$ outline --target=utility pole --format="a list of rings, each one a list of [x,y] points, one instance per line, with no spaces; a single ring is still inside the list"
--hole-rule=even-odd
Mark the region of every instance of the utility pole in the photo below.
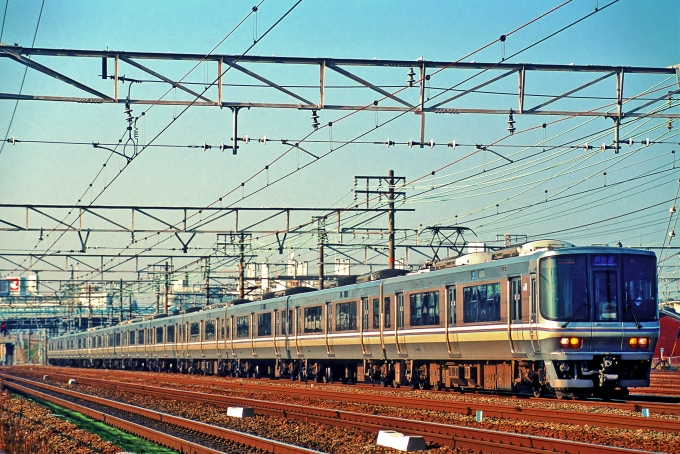
[[[169,280],[168,263],[166,260],[165,265],[165,276],[164,297],[165,295],[164,302],[164,314],[168,315],[166,314],[168,313],[169,299]],[[157,312],[159,312],[159,308],[157,306]]]
[[[371,195],[377,195],[379,200],[385,195],[388,202],[388,269],[394,269],[395,263],[395,241],[394,237],[395,229],[395,212],[394,203],[397,196],[401,196],[405,198],[405,191],[395,191],[396,184],[405,184],[405,177],[394,177],[394,170],[388,170],[388,176],[354,176],[354,186],[357,187],[357,180],[366,180],[366,190],[361,190],[355,189],[355,200],[358,194],[366,194],[366,206],[368,208]],[[379,189],[382,186],[382,182],[385,181],[388,187],[387,191],[381,189],[375,190],[370,190],[370,180],[377,180]]]
[[[123,320],[123,281],[121,278],[119,286],[120,284],[119,291],[120,289],[119,312],[119,322],[120,324]]]
[[[206,260],[206,271],[205,275],[206,281],[206,301],[205,305],[209,305],[210,301],[210,289],[209,285],[210,273],[210,259],[209,256]]]
[[[239,235],[239,279],[238,283],[239,289],[239,298],[242,299],[245,297],[245,290],[244,286],[245,284],[244,280],[245,266],[245,235],[242,231]]]
[[[323,290],[324,286],[325,277],[324,268],[324,245],[327,241],[327,236],[325,226],[326,217],[317,217],[318,225],[318,265],[319,269],[318,274],[318,286],[319,290]]]

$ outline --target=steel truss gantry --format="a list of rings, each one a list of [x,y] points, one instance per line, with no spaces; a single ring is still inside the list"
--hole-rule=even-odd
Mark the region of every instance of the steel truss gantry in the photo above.
[[[425,113],[456,114],[502,114],[535,115],[604,117],[613,119],[617,131],[622,119],[640,117],[674,119],[680,118],[680,114],[668,112],[655,112],[646,109],[667,101],[680,92],[680,65],[665,68],[561,64],[456,62],[415,60],[315,58],[239,55],[80,50],[71,49],[30,48],[0,45],[0,58],[8,59],[75,87],[86,95],[80,97],[37,94],[0,93],[0,99],[74,102],[81,103],[123,103],[149,105],[186,105],[228,108],[233,112],[233,145],[227,148],[237,149],[237,112],[243,108],[267,108],[309,110],[412,112],[421,116],[420,146],[424,145]],[[539,73],[553,77],[555,73],[592,74],[592,79],[534,105],[528,103],[527,74]],[[188,99],[157,99],[152,97],[120,98],[120,83],[140,81],[120,75],[124,70],[151,76],[155,82],[163,83],[188,95]],[[290,99],[290,102],[258,102],[253,100],[237,101],[225,99],[224,87],[234,78],[227,72],[231,69]],[[612,77],[612,108],[583,110],[545,109],[550,105],[570,97]],[[215,66],[211,82],[201,84],[199,91],[190,88],[191,82],[174,80],[151,68],[152,63],[183,62],[205,62]],[[677,86],[672,90],[650,94],[651,99],[630,103],[634,99],[624,96],[624,78],[638,75],[676,76]],[[91,74],[95,80],[82,82],[35,60],[46,61],[47,57],[100,59],[102,63],[100,75]],[[271,68],[278,65],[318,68],[317,76],[303,85],[318,90],[318,98],[300,94],[301,88],[293,88],[262,75],[274,73]],[[508,106],[505,100],[492,102],[501,106],[488,108],[489,100],[476,106],[477,100],[468,96],[516,73],[518,78],[517,107]],[[364,97],[365,103],[356,104],[328,103],[331,87],[327,83],[328,70],[367,89],[373,96]],[[436,71],[437,75],[450,74],[465,76],[462,81],[473,80],[472,84],[455,83],[450,90],[440,91],[438,96],[430,98],[426,95],[431,77]],[[401,88],[384,89],[380,85],[356,74],[367,68],[375,69],[375,80],[387,80],[397,70],[402,72],[398,80]],[[112,87],[105,82],[95,82],[97,77],[113,81]],[[406,67],[408,79],[403,83],[403,71]],[[480,77],[470,78],[471,71],[476,71]],[[145,90],[143,82],[136,92]],[[109,71],[109,60],[114,68]]]

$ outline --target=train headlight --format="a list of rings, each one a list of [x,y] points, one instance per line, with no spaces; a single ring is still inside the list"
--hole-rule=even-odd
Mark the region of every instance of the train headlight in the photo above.
[[[648,347],[649,343],[649,339],[644,337],[636,338],[635,337],[629,339],[629,346],[632,348],[646,349]]]
[[[562,348],[577,349],[582,347],[583,341],[581,338],[573,337],[569,338],[567,337],[563,337],[565,338],[560,338],[560,345]]]

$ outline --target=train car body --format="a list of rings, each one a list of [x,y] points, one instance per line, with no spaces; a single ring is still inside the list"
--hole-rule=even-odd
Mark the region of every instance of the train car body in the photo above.
[[[651,360],[659,334],[655,254],[646,251],[605,247],[576,247],[564,242],[545,240],[499,251],[473,253],[419,272],[405,274],[391,269],[359,279],[358,283],[317,291],[294,290],[288,294],[253,302],[243,301],[170,316],[162,315],[50,339],[48,357],[52,365],[141,369],[326,381],[375,381],[383,385],[467,389],[482,389],[584,396],[626,394],[629,387],[648,387]]]

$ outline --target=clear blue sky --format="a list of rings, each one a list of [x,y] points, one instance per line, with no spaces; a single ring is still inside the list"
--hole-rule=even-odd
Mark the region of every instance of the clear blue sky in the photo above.
[[[675,197],[679,172],[673,169],[673,149],[678,149],[680,121],[668,132],[664,118],[631,124],[624,132],[640,140],[647,137],[669,142],[633,152],[635,146],[614,157],[612,151],[589,156],[582,150],[559,149],[549,156],[528,157],[496,172],[492,168],[503,161],[491,153],[479,153],[405,189],[411,195],[447,182],[446,190],[431,191],[432,198],[409,199],[404,208],[415,208],[415,213],[398,215],[397,228],[459,224],[473,228],[479,237],[467,239],[491,242],[504,233],[557,237],[579,244],[599,243],[660,246],[667,235],[669,200]],[[454,61],[558,5],[560,1],[389,1],[305,0],[249,53],[255,55],[381,59],[417,59]],[[255,2],[218,1],[45,1],[35,47],[134,51],[207,53],[250,11]],[[680,0],[622,0],[509,61],[513,62],[664,67],[680,64]],[[245,144],[236,157],[227,152],[150,148],[140,155],[105,192],[96,204],[169,205],[207,206],[287,151],[287,146]],[[470,153],[474,148],[420,148],[350,145],[239,203],[240,197],[266,185],[262,176],[224,199],[224,204],[247,206],[346,206],[352,203],[353,175],[384,174],[391,169],[411,182]],[[93,187],[82,200],[88,204],[123,165],[117,156],[95,181],[109,153],[88,146],[22,144],[5,146],[0,158],[0,203],[46,203],[75,204],[94,179]],[[16,139],[75,142],[115,142],[125,131],[123,105],[92,105],[20,101],[8,136]],[[463,144],[488,143],[505,136],[506,116],[429,115],[425,137],[441,144],[453,140]],[[228,109],[196,107],[180,118],[156,142],[160,144],[218,144],[229,141],[232,117]],[[310,111],[251,109],[240,114],[239,136],[296,139],[310,133]],[[508,38],[505,44],[506,57],[611,2],[576,0]],[[5,3],[2,42],[31,47],[42,2],[37,0],[9,0]],[[249,19],[215,52],[239,54],[283,14],[294,1],[265,0],[257,12],[257,21]],[[546,137],[556,144],[584,136],[599,144],[612,142],[612,134],[592,135],[612,125],[611,119],[572,119],[547,128]],[[319,111],[321,124],[333,121],[333,140],[350,140],[393,117],[388,113],[363,113],[337,123],[341,111]],[[84,61],[34,57],[37,61],[110,93],[112,82],[99,80],[100,60]],[[562,74],[528,78],[528,93],[558,95],[592,79],[590,75]],[[420,118],[410,113],[366,136],[367,140],[418,140]],[[22,93],[73,97],[75,89],[30,70]],[[281,66],[267,70],[266,76],[283,85],[317,83],[317,70]],[[180,108],[155,107],[146,115],[141,133],[145,141],[169,124]],[[659,84],[661,94],[679,87],[675,78],[626,78],[625,94],[630,97]],[[0,61],[0,93],[18,93],[24,68],[3,57]],[[227,87],[224,96],[230,100],[276,101],[282,96],[258,89]],[[310,161],[308,154],[292,152],[270,167],[270,181]],[[357,68],[356,73],[388,86],[406,83],[406,71],[386,72]],[[36,245],[36,236],[0,233],[4,249],[30,250]],[[466,59],[494,63],[502,57],[499,43]],[[4,99],[0,103],[0,133],[4,138],[15,103]],[[615,94],[613,77],[582,94],[610,98]],[[558,119],[525,115],[514,117],[520,130]],[[158,63],[149,66],[178,79],[190,66]],[[534,146],[544,139],[540,128],[508,142]],[[569,110],[584,110],[609,101],[569,100],[560,105]],[[202,83],[214,76],[214,68],[203,65],[187,78]],[[516,92],[516,75],[488,89]],[[354,102],[358,91],[335,91],[334,102]],[[456,77],[433,77],[431,95],[440,87],[452,85]],[[121,247],[126,243],[119,239],[95,238],[93,244]],[[76,248],[77,238],[65,235],[55,249]],[[499,94],[476,97],[481,105],[498,106]],[[329,150],[329,144],[310,144],[306,149],[317,156]],[[611,221],[596,222],[654,205],[660,206]],[[329,84],[353,85],[345,78],[329,74]],[[245,76],[232,74],[225,83],[254,82]],[[555,194],[566,198],[547,206],[536,204]],[[286,257],[266,252],[259,260],[280,261]],[[210,247],[215,237],[197,239],[195,244]],[[506,96],[503,106],[516,108],[516,97]],[[311,235],[298,244],[314,248],[315,240]],[[299,90],[316,101],[318,89]],[[133,78],[141,74],[128,66],[122,72]],[[329,139],[327,128],[311,138]],[[470,177],[477,169],[489,170],[479,177]],[[520,148],[498,149],[509,156]],[[594,190],[617,182],[615,189]],[[387,227],[383,219],[368,225]],[[659,176],[640,176],[663,169]],[[517,210],[503,216],[504,208]],[[418,97],[414,88],[408,99]],[[305,258],[314,261],[314,251]]]

